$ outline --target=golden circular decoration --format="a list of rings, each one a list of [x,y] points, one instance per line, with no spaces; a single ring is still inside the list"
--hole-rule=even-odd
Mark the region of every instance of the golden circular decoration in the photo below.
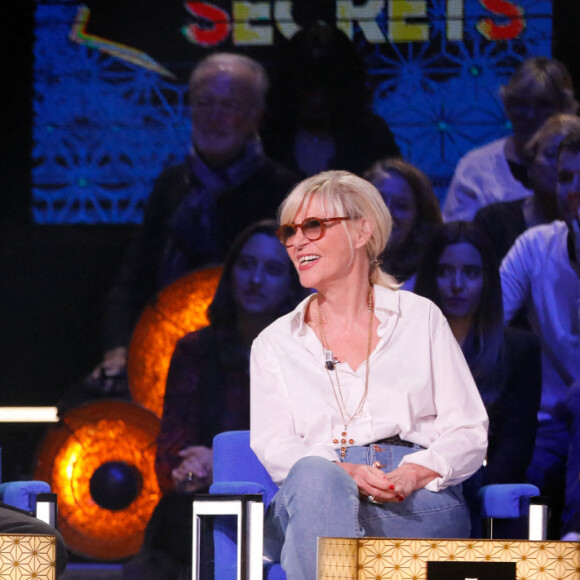
[[[120,560],[136,554],[141,546],[146,525],[161,496],[154,468],[156,444],[160,421],[152,412],[130,402],[109,400],[90,403],[69,411],[56,426],[48,431],[41,445],[34,477],[49,483],[53,492],[58,493],[58,525],[70,550],[85,557],[101,560]],[[126,508],[113,510],[100,507],[91,494],[91,480],[98,469],[110,462],[124,465],[138,476],[137,494]]]
[[[128,353],[128,378],[131,395],[133,400],[154,412],[158,417],[162,415],[166,381],[171,358],[178,340],[190,332],[198,330],[208,325],[206,310],[212,301],[222,273],[222,266],[201,269],[179,279],[162,290],[154,302],[145,308],[134,330]]]

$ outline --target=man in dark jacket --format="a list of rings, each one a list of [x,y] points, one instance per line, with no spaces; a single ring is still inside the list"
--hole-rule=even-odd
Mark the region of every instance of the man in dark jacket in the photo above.
[[[257,132],[263,115],[268,82],[266,73],[261,65],[248,57],[227,53],[217,53],[202,60],[193,71],[190,81],[190,97],[192,113],[192,146],[186,157],[185,163],[166,169],[158,179],[145,209],[144,222],[130,247],[118,277],[108,297],[105,319],[105,358],[94,374],[111,376],[122,372],[126,364],[127,348],[135,322],[146,302],[166,285],[195,268],[222,261],[231,242],[246,226],[260,219],[275,217],[278,206],[298,179],[294,174],[266,157]]]

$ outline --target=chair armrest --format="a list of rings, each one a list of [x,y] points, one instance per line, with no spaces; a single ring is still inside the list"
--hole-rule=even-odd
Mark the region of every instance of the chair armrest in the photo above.
[[[479,491],[479,498],[481,502],[481,515],[485,518],[497,518],[514,519],[527,515],[527,510],[529,506],[529,498],[540,495],[539,489],[535,486],[531,484],[490,484],[482,487]]]
[[[0,501],[12,506],[26,511],[33,512],[36,507],[36,495],[40,493],[50,493],[50,487],[48,483],[40,481],[14,481],[0,484]]]
[[[260,494],[265,495],[267,490],[264,485],[254,482],[246,482],[243,481],[239,482],[215,482],[210,487],[210,494]]]

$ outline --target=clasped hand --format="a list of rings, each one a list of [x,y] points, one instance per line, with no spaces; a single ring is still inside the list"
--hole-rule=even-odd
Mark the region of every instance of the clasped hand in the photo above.
[[[361,496],[365,498],[372,497],[376,503],[397,502],[404,501],[412,492],[422,488],[435,478],[439,477],[438,473],[419,465],[410,463],[404,464],[389,473],[385,473],[381,470],[382,466],[378,461],[371,466],[348,463],[337,464],[342,468],[353,478],[357,485]]]
[[[176,490],[183,493],[193,492],[208,486],[211,484],[213,477],[213,451],[207,447],[203,446],[192,446],[182,449],[178,454],[182,459],[181,463],[171,473]]]
[[[128,349],[125,347],[116,347],[106,352],[103,361],[92,371],[91,377],[96,380],[103,377],[113,377],[121,375],[126,370],[128,355]]]

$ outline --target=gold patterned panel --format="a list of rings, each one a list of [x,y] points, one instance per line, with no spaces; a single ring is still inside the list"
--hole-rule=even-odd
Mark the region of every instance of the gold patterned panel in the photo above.
[[[356,540],[340,538],[320,538],[318,544],[318,564],[319,568],[318,577],[327,579],[338,580],[349,580],[357,577],[352,573],[357,569],[358,555],[358,546]],[[320,568],[323,562],[324,576],[319,575],[321,574]],[[329,543],[325,540],[332,540]]]
[[[517,580],[580,580],[580,542],[543,541],[473,540],[468,539],[452,540],[366,538],[357,539],[346,538],[320,538],[318,544],[318,580],[426,580],[426,561],[477,561],[516,562]]]
[[[56,536],[9,534],[0,534],[0,580],[55,580]]]

